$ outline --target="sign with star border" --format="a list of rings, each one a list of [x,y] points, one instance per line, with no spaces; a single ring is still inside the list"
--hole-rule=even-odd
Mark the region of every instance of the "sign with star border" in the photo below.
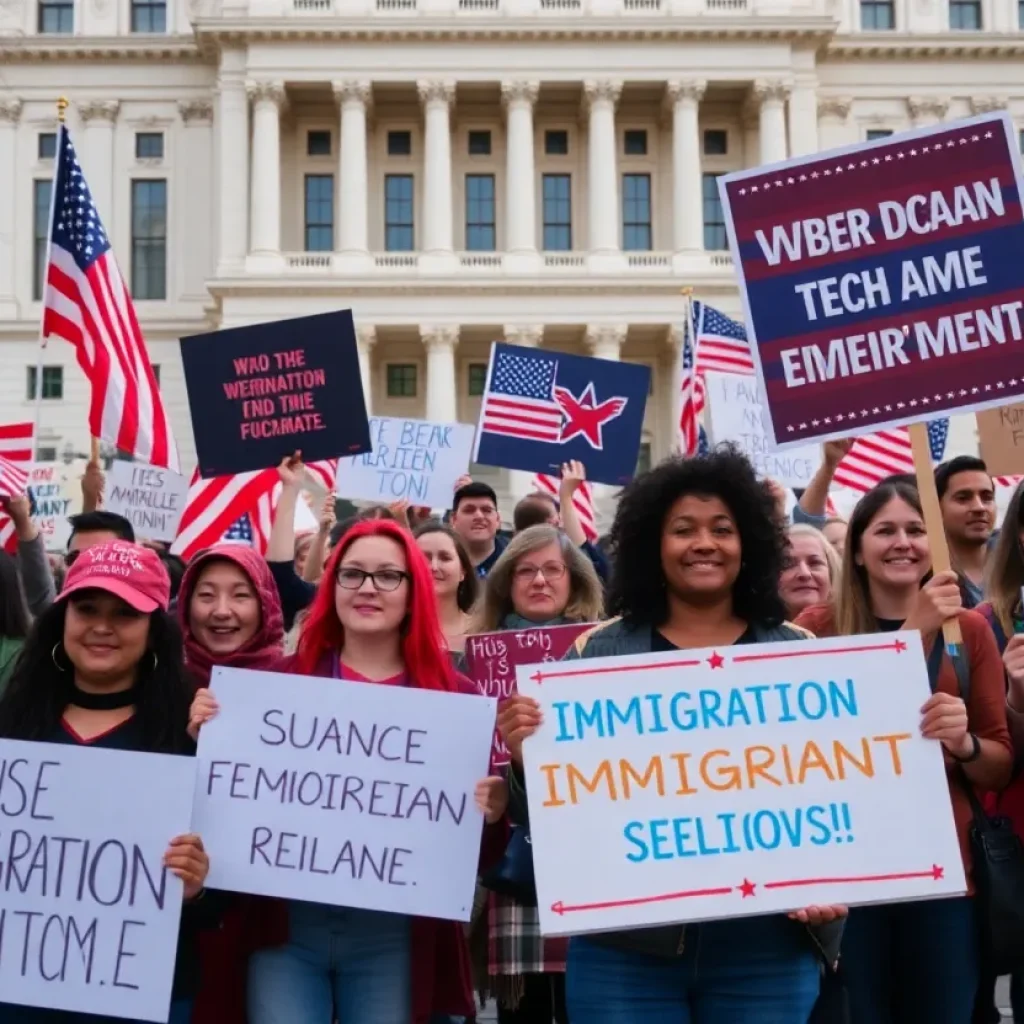
[[[635,475],[651,373],[649,366],[495,342],[492,347],[485,390],[482,399],[473,460],[480,463],[524,471],[557,475],[562,464],[573,459],[584,463],[589,481],[623,486]]]
[[[876,141],[721,176],[718,180],[731,250],[740,281],[750,347],[769,413],[771,443],[781,449],[816,440],[860,435],[949,414],[1009,404],[1024,395],[1024,181],[1012,121],[1002,111],[905,133]]]

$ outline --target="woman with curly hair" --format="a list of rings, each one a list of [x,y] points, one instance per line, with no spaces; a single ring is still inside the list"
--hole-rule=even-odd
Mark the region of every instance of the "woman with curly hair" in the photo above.
[[[585,658],[800,639],[808,635],[784,623],[785,610],[778,589],[785,539],[770,490],[756,478],[750,462],[732,446],[721,446],[705,457],[668,460],[633,482],[624,492],[611,533],[615,559],[608,605],[617,618],[581,636],[572,655]],[[567,970],[568,1019],[596,1024],[805,1024],[819,995],[821,962],[835,962],[845,907],[809,907],[794,914],[647,928],[570,939]],[[540,726],[538,703],[518,695],[501,707],[498,724],[512,757],[510,817],[525,821],[527,802],[521,771],[522,742]]]

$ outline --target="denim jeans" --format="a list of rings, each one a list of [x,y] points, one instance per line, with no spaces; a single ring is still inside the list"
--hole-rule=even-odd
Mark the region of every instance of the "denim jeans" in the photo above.
[[[683,954],[671,959],[612,949],[582,937],[570,940],[566,982],[569,1020],[574,1024],[806,1024],[819,992],[820,970],[812,942],[798,924],[778,915],[706,923],[687,927]]]
[[[394,1024],[411,1019],[411,964],[410,919],[402,915],[293,901],[289,906],[290,934],[287,945],[257,952],[250,960],[248,980],[248,1024],[351,1024]]]
[[[851,910],[842,941],[842,960],[849,998],[852,1024],[901,1024],[908,1021],[925,1021],[929,1024],[963,1024],[970,1021],[979,981],[979,950],[973,900],[966,897],[856,908]]]

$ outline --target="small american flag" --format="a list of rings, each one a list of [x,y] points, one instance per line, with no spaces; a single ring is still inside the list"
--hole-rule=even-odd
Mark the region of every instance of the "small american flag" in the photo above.
[[[859,437],[839,465],[834,477],[835,484],[863,492],[868,491],[886,477],[895,474],[914,473],[914,464],[908,429],[904,427]]]
[[[948,417],[927,422],[927,431],[931,457],[934,462],[939,463],[943,460],[949,432],[950,421]]]
[[[42,327],[43,338],[58,337],[74,346],[78,363],[91,384],[89,427],[92,435],[116,445],[119,450],[132,454],[138,461],[179,471],[178,453],[130,295],[118,267],[75,152],[67,127],[59,126],[52,193],[53,201]]]
[[[245,513],[233,524],[228,528],[223,537],[223,541],[228,542],[242,543],[251,546],[253,545],[254,537],[254,533],[249,515]]]
[[[573,495],[573,505],[587,540],[593,543],[597,541],[599,535],[597,530],[592,488],[585,480]],[[539,473],[534,476],[533,483],[535,490],[549,495],[557,501],[559,497],[560,480],[556,477]]]
[[[481,431],[527,440],[557,442],[560,438],[563,414],[553,395],[557,366],[557,361],[542,353],[524,355],[499,351],[493,364],[483,400]]]
[[[15,496],[25,493],[34,452],[34,424],[30,421],[18,423],[0,425],[0,496]]]

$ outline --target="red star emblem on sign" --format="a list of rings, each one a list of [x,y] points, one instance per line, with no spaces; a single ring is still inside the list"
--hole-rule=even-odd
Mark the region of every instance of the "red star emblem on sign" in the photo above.
[[[716,651],[707,659],[711,669],[721,669],[724,665],[725,659]]]
[[[751,882],[745,878],[742,884],[738,887],[741,893],[743,898],[751,897],[755,896],[756,883]]]
[[[621,415],[627,404],[627,398],[613,397],[598,405],[595,396],[594,386],[591,382],[578,399],[566,388],[558,386],[553,387],[553,396],[565,417],[562,427],[560,442],[564,443],[578,435],[582,435],[593,449],[603,450],[603,440],[602,429],[605,424]]]

